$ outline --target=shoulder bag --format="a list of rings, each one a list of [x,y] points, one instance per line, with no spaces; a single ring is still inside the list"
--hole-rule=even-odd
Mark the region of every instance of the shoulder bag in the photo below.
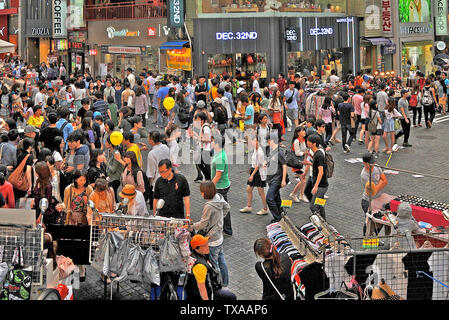
[[[30,155],[28,154],[22,161],[19,165],[10,175],[8,179],[8,181],[12,184],[15,189],[22,191],[26,191],[30,188],[29,183],[26,177],[26,172],[24,172],[24,168],[26,164],[27,160]]]
[[[263,262],[260,262],[262,269],[264,272],[267,278],[277,293],[281,299],[281,300],[285,300],[285,295],[280,293],[276,286],[274,284],[271,279],[268,275],[263,265]]]

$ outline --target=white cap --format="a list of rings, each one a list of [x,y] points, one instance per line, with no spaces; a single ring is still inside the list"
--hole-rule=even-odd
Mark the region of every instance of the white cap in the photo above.
[[[237,90],[237,94],[239,94],[246,89],[242,88],[238,88]]]

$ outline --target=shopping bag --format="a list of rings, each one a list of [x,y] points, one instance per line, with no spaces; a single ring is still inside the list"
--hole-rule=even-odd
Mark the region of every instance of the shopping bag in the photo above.
[[[120,275],[124,266],[126,257],[127,257],[129,248],[129,242],[128,240],[125,240],[121,241],[117,249],[112,253],[110,263],[110,270],[111,274],[113,273],[117,275]]]
[[[244,121],[240,120],[239,121],[239,128],[241,132],[244,132],[245,124],[244,126]]]
[[[185,265],[181,255],[178,243],[172,240],[168,236],[161,240],[160,251],[160,272],[166,272],[185,271]]]
[[[150,247],[146,251],[143,262],[142,275],[142,277],[143,283],[149,287],[153,284],[157,286],[160,286],[160,277],[159,266],[156,254],[154,250]]]
[[[396,130],[400,130],[401,128],[401,124],[400,120],[397,120],[397,118],[394,122],[394,129]]]
[[[92,267],[99,272],[105,274],[103,275],[108,275],[109,269],[109,263],[110,259],[109,252],[109,243],[110,233],[108,232],[104,232],[101,236],[98,243],[98,246],[95,251],[94,260],[92,263]]]
[[[128,251],[126,256],[123,261],[124,261],[120,275],[118,278],[114,279],[114,281],[122,281],[127,279],[135,281],[142,281],[142,276],[143,256],[141,247],[128,241]]]
[[[23,252],[23,248],[20,246],[15,249],[13,257],[12,262],[13,267],[8,270],[0,292],[0,300],[29,300],[31,291],[32,279],[32,266],[26,268],[24,267]]]
[[[20,198],[19,201],[19,209],[22,209],[31,210],[32,201],[35,199],[31,198]]]

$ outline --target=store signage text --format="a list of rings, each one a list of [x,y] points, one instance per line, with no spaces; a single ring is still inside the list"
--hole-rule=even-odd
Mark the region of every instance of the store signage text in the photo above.
[[[36,36],[49,36],[50,34],[50,32],[49,28],[45,27],[40,27],[42,28],[32,28],[31,33],[31,35]]]
[[[168,18],[170,28],[171,27],[176,27],[178,28],[183,26],[184,22],[184,1],[182,0],[169,0],[168,9],[169,20]]]
[[[0,30],[0,35],[3,36],[4,36],[4,31],[6,27],[4,25]]]
[[[140,47],[125,47],[113,46],[109,46],[108,51],[109,53],[122,54],[136,54],[140,55],[142,52]]]
[[[148,36],[156,36],[156,29],[153,27],[149,27],[148,30]]]
[[[448,34],[448,7],[447,0],[436,0],[435,21],[436,35],[443,36]]]
[[[430,32],[431,30],[429,26],[401,26],[400,29],[400,34],[403,35],[422,34],[426,34]]]
[[[353,17],[345,17],[347,18],[342,18],[336,19],[336,22],[339,23],[352,23],[353,21]]]
[[[327,28],[311,28],[310,30],[310,34],[311,36],[328,35],[332,35],[334,32],[333,28],[331,27]]]
[[[66,37],[67,35],[66,16],[67,18],[67,1],[57,0],[53,0],[52,3],[52,8],[53,18],[52,23],[53,33],[53,37]]]
[[[97,54],[97,50],[93,49],[94,50],[89,50],[89,55],[92,56],[96,56]]]
[[[140,31],[130,31],[127,29],[118,30],[118,31],[113,27],[111,26],[106,29],[108,36],[109,39],[112,39],[116,37],[137,37],[140,35]]]
[[[252,32],[217,32],[216,35],[216,40],[254,40],[258,38],[258,33],[254,31],[250,31]]]
[[[285,31],[284,37],[286,41],[298,41],[298,33],[296,29],[292,28],[287,28]]]
[[[70,41],[69,44],[69,48],[76,49],[82,49],[84,45],[84,44],[80,42],[74,42]]]
[[[381,0],[382,2],[382,24],[383,32],[387,34],[391,34],[392,32],[392,25],[391,6],[391,0]]]

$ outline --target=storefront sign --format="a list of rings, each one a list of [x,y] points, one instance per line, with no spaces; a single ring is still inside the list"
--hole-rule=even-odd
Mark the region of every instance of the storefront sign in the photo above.
[[[327,27],[329,28],[311,28],[310,31],[310,35],[312,36],[327,35],[331,35],[335,32],[334,31],[332,27]]]
[[[107,46],[101,46],[101,50],[103,53],[120,54],[143,55],[147,52],[145,47],[133,46],[109,46],[105,45]]]
[[[89,55],[92,56],[96,56],[97,54],[97,50],[93,49],[95,50],[89,50]]]
[[[258,33],[254,31],[249,32],[245,31],[246,32],[216,32],[216,40],[256,40],[258,37]]]
[[[388,45],[382,46],[382,53],[383,55],[390,54],[395,54],[396,52],[396,47],[395,42],[394,44],[393,42]]]
[[[43,27],[39,28],[32,28],[31,31],[31,35],[34,36],[50,36],[50,29],[46,27]]]
[[[156,36],[156,29],[153,27],[149,27],[148,30],[148,36]]]
[[[430,25],[428,24],[402,24],[399,29],[401,35],[414,35],[427,34],[431,33],[432,29]]]
[[[107,33],[109,39],[112,39],[116,37],[137,37],[140,35],[140,31],[130,31],[127,29],[117,30],[113,27],[111,26],[106,29]]]
[[[167,65],[168,68],[181,70],[190,71],[191,69],[191,49],[189,48],[182,48],[184,49],[176,50],[168,50],[166,51],[167,57],[166,61]]]
[[[182,0],[169,0],[168,9],[168,23],[169,27],[180,28],[178,27],[183,27],[184,23],[184,1]]]
[[[444,51],[442,50],[446,49],[446,43],[442,41],[437,41],[436,44],[436,48],[441,51]]]
[[[295,28],[287,28],[284,33],[284,39],[287,41],[294,42],[298,41],[299,37],[298,32]]]
[[[52,22],[53,34],[53,38],[63,38],[67,37],[67,27],[66,23],[67,13],[67,1],[59,0],[53,0],[52,3],[52,12],[53,18]]]
[[[437,36],[443,36],[448,34],[448,5],[447,0],[436,0],[435,3],[436,8],[435,13],[435,26],[436,30],[435,31]]]
[[[391,37],[392,33],[392,25],[391,6],[391,0],[381,0],[382,4],[382,27],[383,31],[386,36],[390,35]]]
[[[84,47],[84,43],[79,42],[75,42],[71,41],[69,43],[69,48],[76,49],[83,49]]]
[[[56,39],[55,42],[55,47],[56,49],[61,51],[66,50],[68,50],[69,46],[68,40],[64,39]]]

